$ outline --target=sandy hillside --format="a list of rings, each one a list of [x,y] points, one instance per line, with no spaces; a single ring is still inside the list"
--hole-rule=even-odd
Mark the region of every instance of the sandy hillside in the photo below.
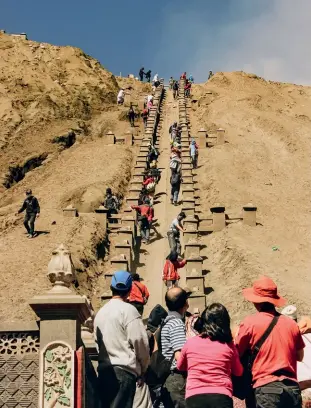
[[[46,277],[47,266],[53,250],[62,242],[70,248],[78,275],[77,291],[88,295],[97,307],[101,290],[98,284],[98,278],[104,271],[103,261],[107,245],[106,229],[94,217],[94,209],[103,202],[106,188],[110,186],[114,191],[122,196],[126,191],[137,147],[129,148],[123,145],[105,146],[102,141],[102,136],[111,129],[117,137],[130,130],[126,114],[131,101],[140,108],[146,95],[150,89],[150,85],[124,78],[117,79],[96,61],[78,49],[70,47],[61,47],[16,39],[6,35],[0,35],[0,75],[1,79],[0,92],[0,263],[0,317],[2,321],[31,318],[33,314],[27,305],[30,298],[52,287]],[[27,240],[22,222],[23,216],[15,214],[22,203],[26,188],[32,188],[41,205],[41,215],[36,224],[39,235],[35,240]],[[64,147],[63,143],[55,143],[55,138],[66,134],[72,129],[77,133],[74,145]],[[62,209],[69,204],[77,206],[81,217],[73,219],[63,217]],[[116,94],[122,86],[126,91],[125,107],[117,107]],[[24,172],[23,176],[3,185],[10,175]],[[140,120],[133,131],[137,135],[143,131]]]
[[[240,221],[232,221],[224,231],[203,238],[203,242],[207,245],[206,253],[208,257],[206,268],[211,270],[207,277],[208,284],[214,290],[208,300],[216,300],[224,302],[230,309],[235,319],[242,318],[251,306],[241,298],[241,289],[250,284],[254,278],[261,274],[267,274],[276,280],[283,295],[287,297],[289,302],[297,305],[300,313],[310,313],[311,302],[310,298],[311,284],[310,263],[311,257],[310,168],[311,88],[282,83],[268,82],[253,75],[237,73],[218,73],[208,83],[194,86],[191,116],[192,132],[194,136],[202,126],[211,133],[220,126],[226,130],[226,144],[224,145],[200,151],[200,166],[198,176],[203,214],[209,214],[209,207],[216,202],[225,205],[227,214],[232,218],[241,216],[242,206],[251,201],[258,207],[258,226],[254,228],[244,226]],[[275,245],[279,250],[273,251]]]

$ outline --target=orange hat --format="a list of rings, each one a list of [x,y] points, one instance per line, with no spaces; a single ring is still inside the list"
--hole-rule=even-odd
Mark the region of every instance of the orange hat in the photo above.
[[[252,287],[250,288],[243,289],[243,294],[245,299],[253,303],[261,303],[268,302],[278,307],[285,305],[287,301],[282,297],[278,295],[277,291],[277,287],[273,280],[266,276],[262,276],[254,282]]]

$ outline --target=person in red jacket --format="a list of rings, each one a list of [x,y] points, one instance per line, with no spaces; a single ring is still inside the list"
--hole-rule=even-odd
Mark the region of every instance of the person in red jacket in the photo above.
[[[143,315],[144,307],[147,303],[150,295],[148,290],[146,286],[141,281],[139,274],[135,273],[132,277],[133,283],[132,281],[132,286],[130,294],[128,299],[131,304],[135,307],[140,314],[141,315]]]
[[[179,281],[180,277],[178,273],[178,269],[182,268],[186,265],[187,261],[185,259],[181,260],[178,260],[178,253],[175,251],[171,251],[169,255],[167,256],[163,271],[163,275],[162,278],[166,285],[168,289],[176,285],[176,282]]]
[[[131,208],[137,211],[138,215],[138,222],[141,235],[142,241],[143,242],[147,244],[149,243],[150,231],[150,225],[153,219],[154,215],[154,211],[152,207],[150,205],[150,201],[149,199],[145,199],[144,204],[137,206],[131,206]]]

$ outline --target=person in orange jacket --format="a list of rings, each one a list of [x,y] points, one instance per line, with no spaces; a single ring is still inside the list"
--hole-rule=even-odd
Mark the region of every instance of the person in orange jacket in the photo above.
[[[132,304],[137,310],[140,314],[141,315],[143,315],[144,307],[147,303],[150,295],[147,287],[141,281],[139,274],[135,273],[132,277],[133,283],[132,281],[132,286],[130,294],[128,299],[130,304]]]
[[[169,255],[167,256],[163,271],[162,278],[166,285],[168,289],[176,285],[176,281],[177,283],[180,279],[180,275],[178,273],[178,269],[182,268],[186,265],[187,261],[185,259],[181,260],[178,260],[178,253],[175,251],[171,251]]]
[[[150,225],[153,219],[154,215],[154,211],[152,207],[151,205],[150,207],[150,201],[149,199],[145,199],[143,204],[138,206],[131,206],[131,208],[135,210],[138,214],[138,223],[141,235],[142,241],[143,242],[147,244],[149,243],[150,233]]]

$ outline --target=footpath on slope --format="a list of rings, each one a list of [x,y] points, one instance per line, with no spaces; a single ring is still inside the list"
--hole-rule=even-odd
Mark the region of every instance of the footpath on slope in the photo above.
[[[157,229],[163,238],[154,240],[152,236],[151,242],[146,248],[146,252],[140,254],[140,265],[137,269],[137,271],[143,279],[150,292],[150,298],[148,303],[145,308],[144,315],[148,316],[153,307],[157,304],[163,304],[165,291],[162,279],[162,273],[165,259],[169,252],[169,246],[167,238],[167,233],[170,223],[176,216],[181,209],[170,204],[170,174],[169,163],[170,151],[169,128],[172,123],[178,120],[178,103],[174,100],[171,92],[166,91],[166,99],[163,106],[163,122],[160,140],[160,156],[158,166],[162,171],[161,179],[157,187],[157,191],[158,197],[154,206],[155,213],[155,217],[158,221]]]

